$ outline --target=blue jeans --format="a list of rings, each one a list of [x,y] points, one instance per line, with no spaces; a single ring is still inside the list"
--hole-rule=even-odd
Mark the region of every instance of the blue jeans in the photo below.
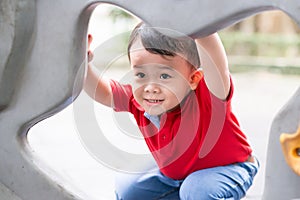
[[[165,176],[158,170],[148,172],[143,174],[135,175],[127,174],[117,180],[116,185],[116,196],[117,200],[194,200],[238,200],[242,198],[246,195],[246,192],[250,187],[257,172],[259,167],[259,163],[257,159],[255,163],[248,162],[231,164],[231,165],[217,167],[200,170],[192,173],[182,180],[174,180]]]

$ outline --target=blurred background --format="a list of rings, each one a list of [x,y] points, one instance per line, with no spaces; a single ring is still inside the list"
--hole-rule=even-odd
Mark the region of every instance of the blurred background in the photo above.
[[[219,33],[227,52],[231,64],[230,66],[233,71],[250,70],[255,70],[258,68],[262,70],[279,67],[276,71],[286,73],[290,73],[294,74],[299,72],[298,68],[300,64],[300,60],[299,56],[300,52],[300,30],[296,23],[291,18],[281,11],[269,11],[248,18],[232,26],[222,30]],[[139,19],[116,7],[108,5],[104,5],[96,8],[90,23],[90,33],[94,35],[95,39],[93,46],[95,47],[100,45],[103,41],[108,39],[115,35],[127,32],[124,36],[123,44],[122,48],[126,47],[128,35]],[[119,48],[120,43],[114,49]]]
[[[248,193],[246,199],[261,199],[264,185],[264,174],[269,132],[272,120],[276,114],[284,105],[300,85],[300,46],[299,27],[287,15],[280,11],[270,11],[250,17],[238,23],[219,32],[221,38],[227,51],[230,68],[235,86],[235,92],[233,100],[233,107],[244,131],[247,135],[255,153],[261,162],[261,169],[253,186]],[[114,178],[116,174],[120,173],[106,165],[93,154],[82,141],[79,133],[75,123],[73,106],[72,104],[58,114],[39,123],[30,130],[28,136],[29,143],[40,159],[58,173],[68,184],[81,190],[89,196],[91,200],[97,200],[114,199]],[[93,63],[102,75],[120,80],[129,69],[129,64],[127,60],[126,49],[129,33],[139,20],[119,8],[101,3],[93,12],[88,27],[89,32],[94,38],[91,48],[95,54]],[[142,148],[144,153],[148,151],[143,141],[130,138],[126,138],[114,120],[112,110],[95,103],[94,110],[98,125],[103,131],[106,138],[115,146],[129,152],[140,152]],[[108,41],[113,41],[106,51],[119,55],[113,61],[108,61],[109,65],[103,66],[106,61],[101,48]],[[86,95],[83,91],[81,95]]]

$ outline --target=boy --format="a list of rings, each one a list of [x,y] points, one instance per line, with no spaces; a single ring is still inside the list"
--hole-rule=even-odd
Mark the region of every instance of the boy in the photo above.
[[[133,114],[159,169],[154,172],[133,176],[116,183],[116,190],[117,199],[121,200],[146,199],[202,199],[206,200],[213,199],[241,199],[249,188],[258,169],[258,164],[251,154],[252,150],[234,115],[231,110],[231,99],[233,92],[233,87],[230,77],[225,51],[219,38],[216,33],[203,38],[193,39],[181,36],[175,37],[167,36],[143,23],[139,23],[131,33],[128,48],[128,55],[134,76],[132,85],[123,85],[114,80],[107,81],[97,76],[89,65],[85,86],[85,89],[89,95],[97,101],[118,111],[127,111]],[[203,71],[199,70],[200,60]],[[91,52],[89,52],[89,60],[91,60]],[[89,37],[89,45],[92,38]]]

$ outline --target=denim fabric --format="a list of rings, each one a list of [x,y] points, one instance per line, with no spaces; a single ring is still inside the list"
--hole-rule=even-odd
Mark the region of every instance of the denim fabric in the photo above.
[[[136,175],[124,175],[117,180],[116,185],[116,199],[120,200],[194,200],[238,200],[242,198],[246,195],[246,192],[252,184],[254,177],[257,173],[259,167],[259,163],[256,159],[256,163],[246,162],[206,169],[193,172],[183,180],[174,180],[165,176],[158,170],[152,171],[144,174]]]

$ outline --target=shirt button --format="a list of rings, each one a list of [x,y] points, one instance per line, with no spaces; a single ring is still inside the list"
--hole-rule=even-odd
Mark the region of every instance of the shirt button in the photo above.
[[[166,139],[166,135],[163,135],[163,139],[165,140]]]

